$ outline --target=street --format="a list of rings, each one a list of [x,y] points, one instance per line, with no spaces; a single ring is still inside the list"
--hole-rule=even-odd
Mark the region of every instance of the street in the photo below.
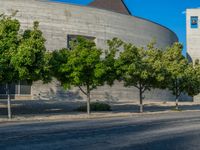
[[[169,112],[171,113],[153,114],[140,114],[124,118],[98,119],[90,119],[79,121],[65,121],[43,122],[22,122],[4,123],[0,123],[0,150],[119,150],[190,150],[198,150],[200,146],[200,112]]]

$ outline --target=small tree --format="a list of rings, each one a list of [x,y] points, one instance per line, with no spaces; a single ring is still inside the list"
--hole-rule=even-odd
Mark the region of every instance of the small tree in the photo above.
[[[160,87],[160,82],[165,79],[162,73],[163,69],[162,68],[162,64],[160,60],[161,56],[162,56],[162,52],[154,47],[154,43],[151,43],[148,45],[146,51],[144,48],[133,46],[135,45],[125,43],[124,46],[124,50],[125,51],[121,52],[119,59],[116,62],[116,66],[118,66],[117,74],[120,74],[125,84],[125,86],[132,86],[136,87],[139,91],[140,109],[141,114],[143,111],[143,101],[144,97],[143,95],[145,91],[150,90],[153,88]]]
[[[176,109],[178,109],[178,104],[180,95],[184,92],[188,92],[188,87],[190,83],[189,82],[192,76],[191,74],[188,74],[189,69],[193,75],[193,70],[190,69],[194,68],[188,65],[188,61],[182,54],[182,45],[179,43],[174,43],[170,48],[169,46],[165,52],[164,52],[162,60],[165,68],[167,72],[166,75],[166,79],[164,84],[165,84],[168,89],[172,91],[172,92],[175,96],[176,102]]]
[[[57,75],[54,76],[61,82],[61,84],[65,87],[75,86],[79,88],[81,92],[87,96],[87,113],[90,114],[90,109],[91,91],[98,86],[103,85],[104,81],[103,79],[103,75],[105,75],[104,63],[102,62],[101,57],[102,52],[101,49],[96,48],[96,46],[94,42],[90,40],[88,40],[82,37],[78,37],[75,41],[71,43],[71,49],[72,50],[68,51],[64,49],[53,54],[53,60],[50,62],[53,62],[53,67]]]
[[[14,19],[13,20],[11,16],[0,15],[0,83],[2,84],[6,84],[6,92],[8,96],[8,117],[10,120],[12,116],[11,111],[11,107],[10,88],[10,84],[17,81],[18,79],[18,73],[16,72],[14,67],[12,63],[11,62],[12,57],[14,56],[18,48],[20,40],[19,32],[20,26],[20,24],[18,20]]]

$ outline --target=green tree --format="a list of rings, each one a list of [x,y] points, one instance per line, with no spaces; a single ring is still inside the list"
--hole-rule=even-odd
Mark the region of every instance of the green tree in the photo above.
[[[141,112],[143,112],[143,101],[144,97],[143,95],[145,91],[150,90],[151,90],[151,88],[161,87],[160,84],[164,79],[163,70],[161,61],[162,53],[163,52],[158,49],[154,48],[154,43],[152,42],[147,46],[147,50],[141,47],[137,47],[132,44],[128,43],[130,44],[125,43],[124,46],[124,51],[120,54],[119,58],[116,62],[116,66],[118,66],[117,74],[119,74],[124,82],[125,86],[132,86],[136,87],[139,91],[140,111]]]
[[[121,47],[122,49],[123,41],[117,38],[113,38],[112,40],[108,40],[107,43],[108,49],[104,51],[106,52],[104,53],[105,57],[103,59],[104,68],[106,73],[103,77],[104,77],[104,81],[109,85],[111,86],[113,85],[115,80],[117,79],[120,80],[120,76],[116,73],[118,68],[117,67],[115,64],[117,59],[117,55],[119,54]]]
[[[18,73],[16,72],[14,67],[12,63],[11,64],[11,59],[15,54],[18,48],[20,40],[19,32],[20,26],[20,24],[18,20],[14,19],[10,16],[1,15],[0,18],[0,83],[2,84],[6,84],[6,92],[8,96],[8,118],[10,118],[12,117],[11,110],[11,104],[10,91],[10,87],[11,83],[16,82],[18,79]]]
[[[52,76],[56,78],[57,80],[61,82],[61,86],[62,86],[66,89],[70,88],[70,76],[69,76],[71,72],[71,70],[72,69],[68,68],[70,70],[65,69],[65,71],[61,70],[64,68],[68,67],[68,60],[70,52],[70,50],[64,48],[60,50],[56,50],[52,52],[50,62],[51,70],[50,68]]]
[[[200,64],[198,63],[194,65],[191,62],[189,65],[188,63],[187,69],[185,71],[185,80],[186,84],[185,82],[186,86],[185,91],[189,96],[194,96],[199,94],[200,92]]]
[[[172,92],[175,96],[176,102],[176,109],[178,109],[178,104],[180,95],[185,92],[186,94],[188,91],[188,87],[190,83],[191,82],[189,82],[192,77],[193,71],[193,67],[189,66],[188,61],[182,54],[182,50],[183,46],[179,43],[174,43],[172,46],[167,48],[163,55],[162,61],[167,72],[166,73],[166,79],[163,84],[166,85],[167,88],[172,91]],[[188,72],[192,71],[191,72],[191,73]]]
[[[70,86],[74,86],[79,88],[81,92],[87,96],[87,113],[90,114],[90,110],[91,92],[94,89],[98,86],[103,85],[104,81],[104,77],[105,73],[104,64],[101,58],[102,52],[102,50],[97,48],[94,42],[90,40],[88,40],[82,37],[78,37],[75,41],[71,43],[71,50],[69,51],[62,49],[61,51],[55,52],[54,52],[53,56],[52,65],[56,74],[58,74],[54,76],[60,81],[63,86],[69,88]]]
[[[46,52],[45,43],[45,38],[44,38],[42,33],[39,29],[39,22],[34,22],[33,29],[29,30],[29,29],[24,31],[21,41],[17,50],[15,54],[12,58],[12,63],[19,75],[19,79],[29,81],[27,82],[32,83],[33,81],[42,80],[45,82],[47,82],[51,80],[49,73],[50,72],[48,63],[49,65],[50,54]]]

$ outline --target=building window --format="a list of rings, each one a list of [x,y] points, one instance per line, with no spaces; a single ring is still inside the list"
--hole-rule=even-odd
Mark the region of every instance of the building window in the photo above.
[[[19,87],[18,94],[23,95],[30,95],[31,93],[31,84],[30,84],[26,81],[20,81],[18,85],[19,86],[18,89]]]
[[[86,38],[86,39],[94,41],[95,39],[95,37],[90,36],[76,35],[67,35],[67,48],[70,49],[71,49],[71,45],[70,47],[72,41],[76,41],[76,39],[80,36]]]
[[[198,28],[198,16],[191,16],[191,28]]]
[[[31,93],[31,85],[29,84],[25,81],[19,81],[18,84],[12,83],[13,84],[9,84],[10,94],[14,94],[15,96],[15,94],[20,95],[30,95]],[[1,84],[0,87],[0,95],[6,95],[6,86],[5,84]]]

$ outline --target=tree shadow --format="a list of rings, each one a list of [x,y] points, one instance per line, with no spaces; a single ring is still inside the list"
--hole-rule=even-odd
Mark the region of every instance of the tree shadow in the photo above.
[[[79,107],[86,104],[86,101],[80,100],[73,100],[75,101],[67,100],[59,100],[61,101],[55,100],[12,100],[12,112],[15,116],[20,115],[49,115],[58,114],[63,115],[61,114],[80,113],[75,111],[74,110]],[[125,112],[126,113],[138,113],[139,111],[139,105],[136,103],[128,103],[121,101],[117,101],[109,102],[105,101],[101,101],[99,102],[104,102],[109,104],[111,105],[112,113],[121,113]],[[160,105],[155,103],[151,103],[149,104],[144,104],[144,112],[158,112],[171,111],[175,109],[175,106]],[[7,115],[7,102],[6,100],[2,100],[1,102],[0,100],[0,116],[4,116]],[[200,110],[200,104],[192,105],[181,105],[179,106],[180,110]]]
[[[68,100],[69,101],[73,101],[74,99],[79,100],[83,100],[83,98],[80,94],[79,91],[67,91],[63,89],[62,88],[57,90],[58,91],[54,91],[51,87],[48,91],[43,91],[43,92],[41,91],[37,94],[33,95],[33,99],[38,100],[52,100],[59,99],[59,101],[64,101]]]
[[[112,108],[113,112],[126,112],[135,113],[139,112],[139,105],[134,103],[133,104],[129,103],[131,104],[123,104],[122,102],[120,103],[116,103],[112,104]],[[168,106],[152,105],[152,104],[150,105],[144,104],[144,112],[156,112],[172,110],[173,108],[172,106]]]
[[[132,104],[127,104],[122,102],[112,103],[112,108],[113,112],[126,112],[135,113],[139,112],[139,105],[134,103]],[[171,111],[175,110],[175,103],[174,106],[167,106],[167,104],[165,105],[161,105],[152,103],[150,104],[144,104],[144,112],[158,112],[167,111]],[[179,111],[194,110],[200,110],[200,104],[195,104],[193,105],[180,105],[179,107]]]
[[[12,111],[13,115],[17,116],[18,115],[47,115],[60,114],[64,114],[68,113],[73,112],[74,108],[80,106],[84,104],[84,100],[83,102],[79,101],[70,102],[68,101],[56,101],[38,100],[13,100],[12,103]],[[0,102],[1,107],[0,108],[0,116],[8,115],[7,114],[7,105],[5,100],[4,102]]]

